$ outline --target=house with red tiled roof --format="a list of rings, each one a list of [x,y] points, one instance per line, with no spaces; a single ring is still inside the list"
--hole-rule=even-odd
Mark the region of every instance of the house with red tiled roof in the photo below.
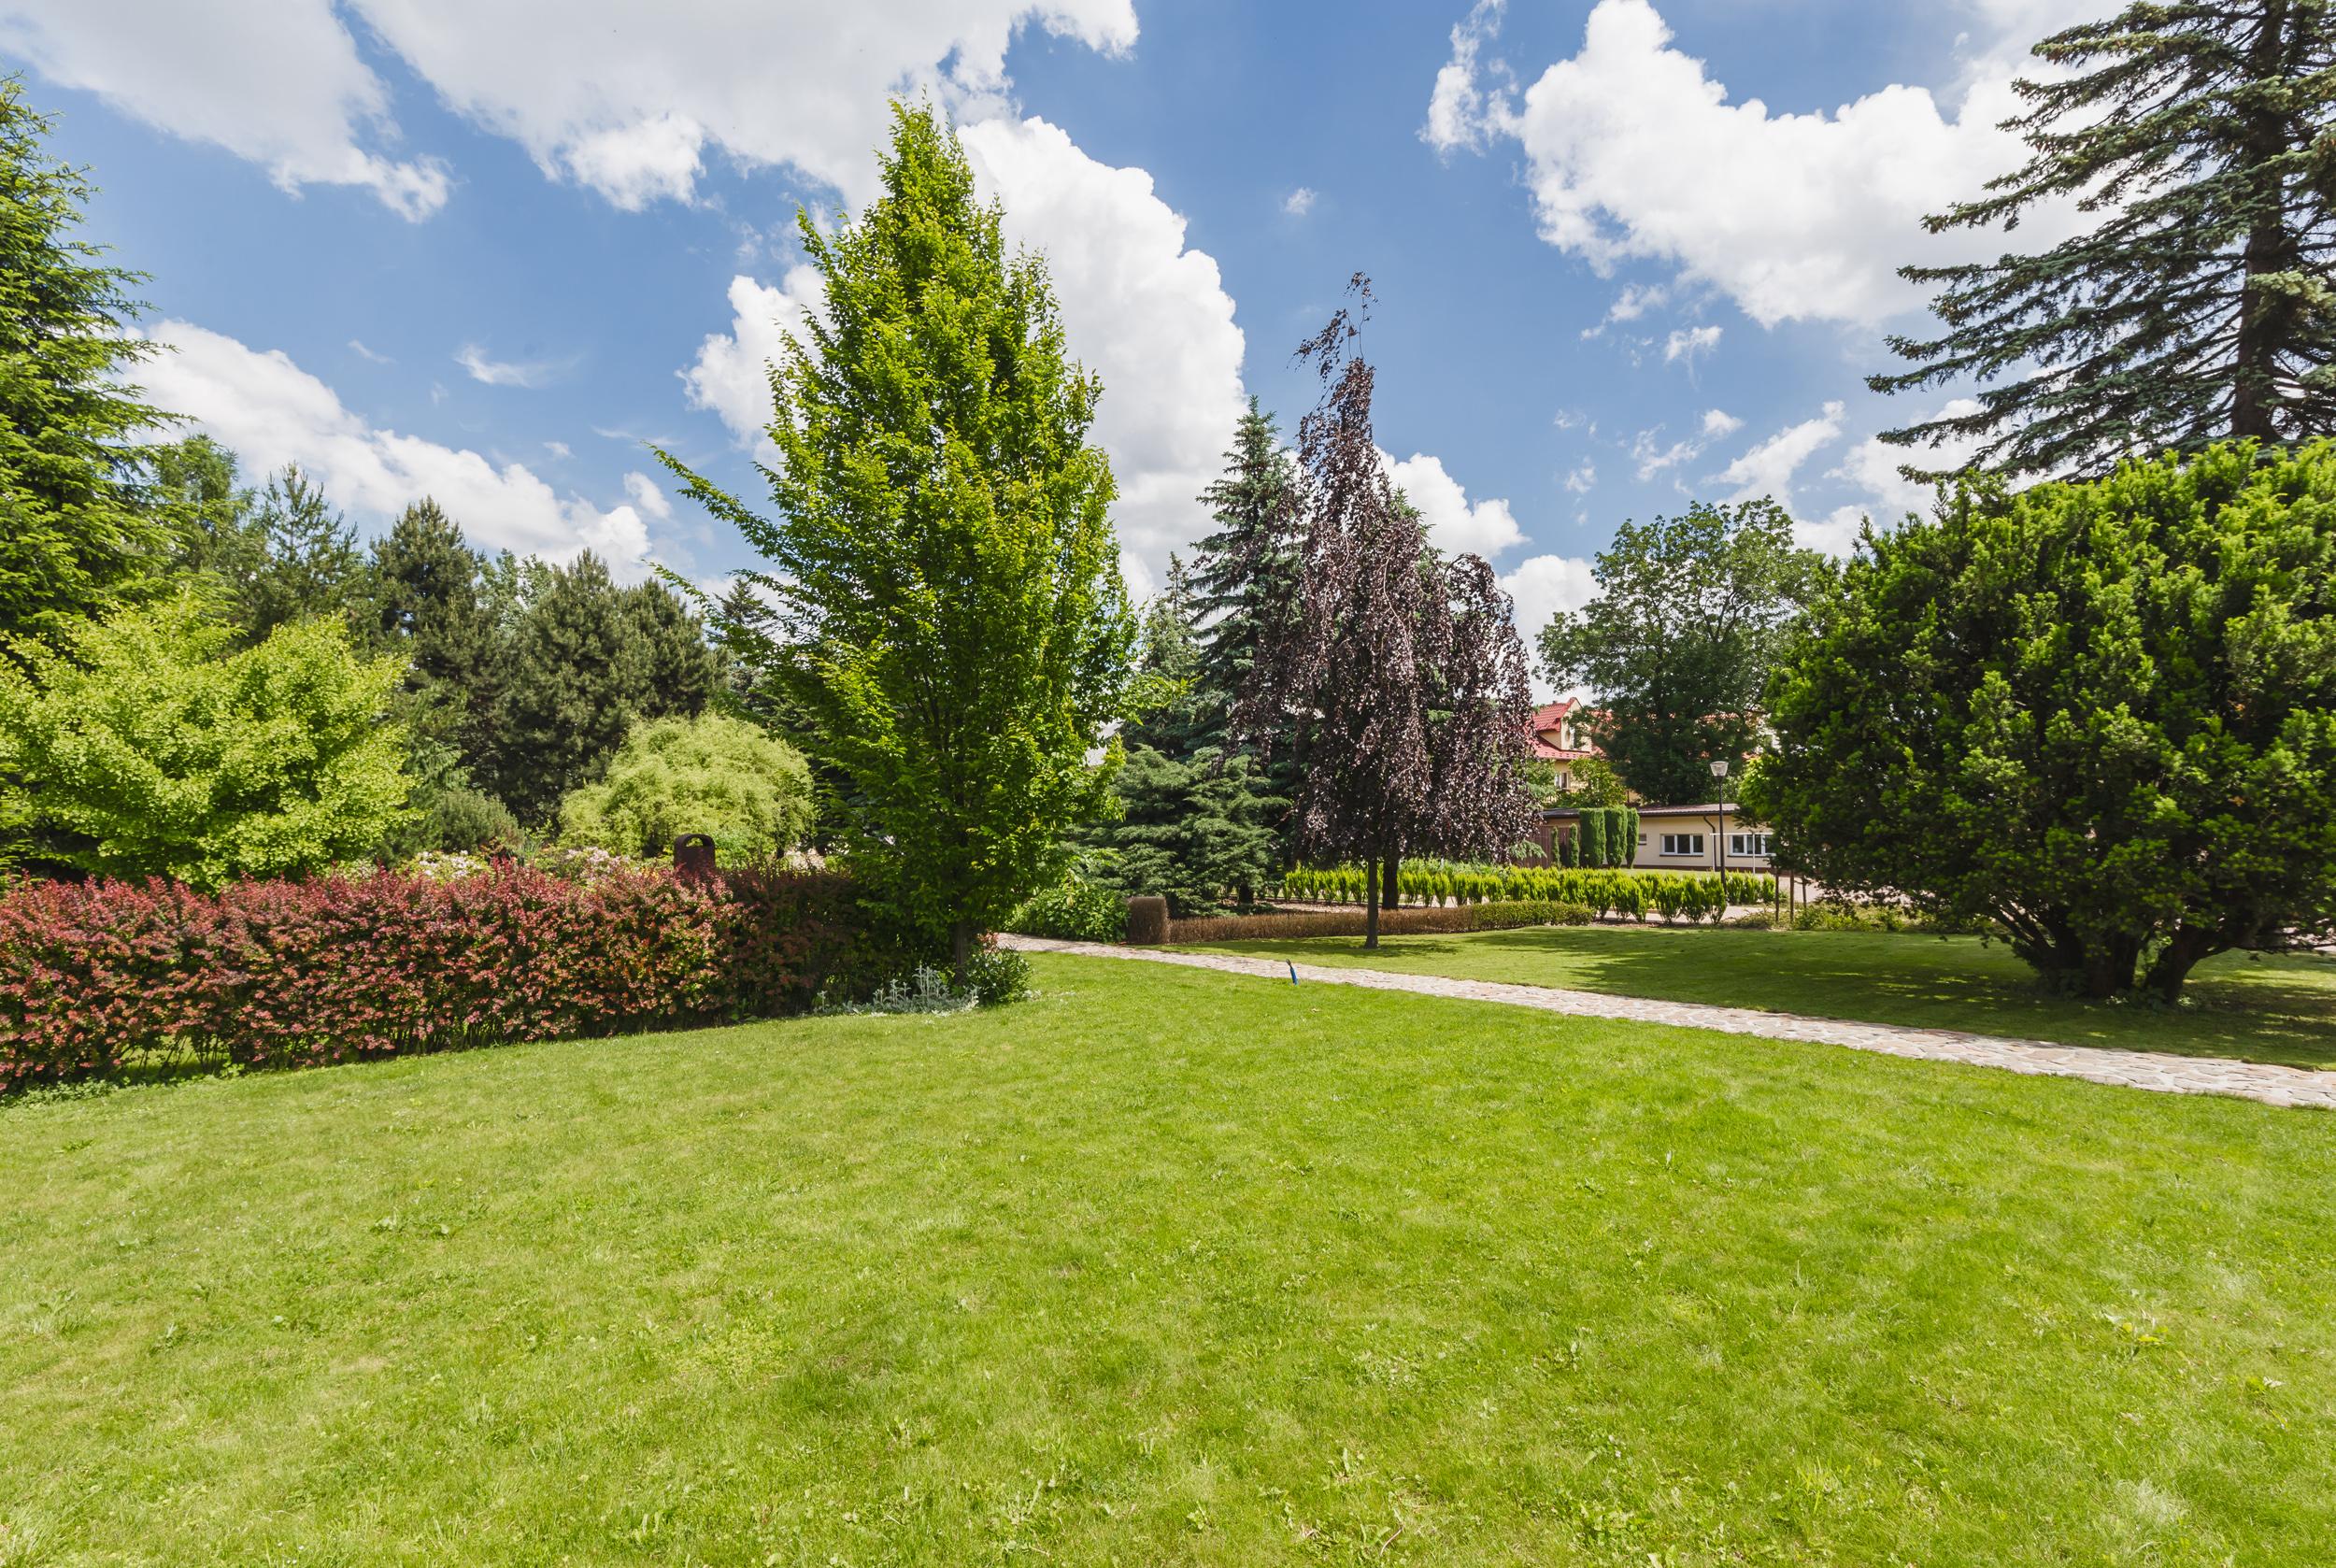
[[[1588,730],[1591,711],[1577,698],[1569,698],[1536,707],[1531,719],[1532,756],[1554,764],[1560,789],[1573,789],[1572,764],[1601,755]]]

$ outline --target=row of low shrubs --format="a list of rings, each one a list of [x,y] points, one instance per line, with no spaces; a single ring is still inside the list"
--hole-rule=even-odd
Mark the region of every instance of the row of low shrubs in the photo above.
[[[1605,915],[1621,914],[1643,919],[1649,913],[1700,919],[1714,917],[1726,905],[1768,905],[1777,897],[1776,878],[1766,874],[1689,872],[1426,862],[1399,868],[1398,882],[1402,903],[1458,906],[1526,901],[1585,904]],[[1294,869],[1282,879],[1281,896],[1313,902],[1362,905],[1366,897],[1365,872],[1359,866]]]
[[[1421,906],[1381,911],[1379,930],[1383,934],[1451,934],[1550,925],[1588,925],[1596,912],[1586,904],[1550,901],[1520,901],[1449,906]],[[1173,920],[1167,926],[1167,940],[1181,944],[1248,940],[1363,935],[1366,932],[1367,911],[1343,910],[1331,912],[1296,912]]]
[[[837,874],[747,867],[692,882],[664,869],[625,868],[579,878],[506,863],[469,877],[383,874],[306,882],[239,882],[209,895],[175,884],[22,882],[0,896],[0,1090],[114,1072],[135,1051],[166,1050],[249,1066],[319,1063],[407,1052],[770,1017],[810,1008],[823,994],[867,995],[903,962],[875,934],[848,879]]]

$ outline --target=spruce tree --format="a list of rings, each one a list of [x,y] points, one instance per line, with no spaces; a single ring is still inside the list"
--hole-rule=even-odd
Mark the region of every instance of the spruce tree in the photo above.
[[[630,730],[645,682],[645,665],[625,603],[598,557],[587,550],[570,566],[550,569],[520,619],[514,641],[511,680],[502,709],[503,744],[497,792],[524,823],[544,824],[553,819],[562,797],[577,785],[594,780]]]
[[[147,449],[138,438],[162,418],[121,379],[152,346],[128,329],[139,305],[130,292],[141,276],[101,264],[102,249],[72,235],[93,189],[83,172],[49,161],[42,144],[51,122],[27,106],[20,80],[0,78],[0,638],[58,634],[81,617],[104,612],[159,577],[170,546],[168,521],[150,505],[141,481]]]
[[[1892,347],[1918,368],[1869,378],[1875,391],[1896,392],[1974,377],[1978,407],[1885,434],[1901,446],[1976,439],[1974,466],[2052,475],[2099,474],[2125,456],[2198,448],[2229,435],[2286,444],[2336,430],[2336,4],[2327,0],[2137,0],[2114,18],[2075,25],[2036,45],[2037,57],[2072,74],[2016,84],[2027,111],[2012,122],[2033,152],[2027,165],[1991,183],[1988,194],[1928,221],[1930,231],[2015,225],[2036,203],[2061,198],[2105,215],[2095,228],[2047,250],[1961,265],[1902,269],[1910,280],[1944,285],[1934,306],[1947,331],[1933,339],[1892,338]]]
[[[1191,609],[1200,625],[1197,677],[1208,723],[1219,734],[1260,658],[1261,649],[1278,634],[1297,612],[1301,582],[1303,524],[1299,471],[1277,439],[1274,421],[1253,396],[1226,454],[1225,471],[1198,498],[1210,508],[1217,529],[1199,542],[1190,574]]]
[[[776,627],[752,641],[753,656],[800,710],[804,748],[847,782],[822,813],[842,839],[856,877],[918,937],[947,944],[962,978],[975,939],[1060,871],[1066,837],[1103,807],[1113,766],[1105,729],[1124,715],[1132,631],[1108,510],[1115,491],[1105,454],[1089,440],[1101,385],[1071,360],[1042,257],[1007,249],[999,207],[977,201],[972,169],[954,135],[932,108],[895,105],[893,143],[879,158],[879,198],[832,234],[800,215],[803,247],[823,283],[823,306],[773,371],[776,519],[763,519],[667,457],[697,500],[735,525],[770,565],[748,576],[776,606]]]

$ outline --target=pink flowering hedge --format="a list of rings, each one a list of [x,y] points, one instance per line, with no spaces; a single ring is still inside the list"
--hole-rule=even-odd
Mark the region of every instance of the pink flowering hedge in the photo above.
[[[299,883],[250,881],[210,896],[170,884],[24,882],[0,895],[0,1090],[112,1072],[141,1049],[176,1049],[249,1065],[296,1065],[454,1048],[769,1017],[806,1008],[823,990],[848,996],[869,988],[885,965],[845,877],[748,868],[695,883],[661,870],[625,870],[580,882],[506,865],[455,881],[391,874]]]

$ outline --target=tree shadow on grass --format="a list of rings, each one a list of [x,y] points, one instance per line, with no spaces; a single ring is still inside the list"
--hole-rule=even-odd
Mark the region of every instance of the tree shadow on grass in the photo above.
[[[1375,953],[1350,937],[1225,945],[1220,949],[1318,962],[1589,991],[1608,994],[1759,1009],[1851,1020],[1957,1030],[2061,1043],[2216,1057],[2321,1069],[2336,1068],[2336,961],[2315,955],[2224,955],[2199,967],[2180,1005],[2168,1007],[2151,1001],[2093,1003],[2057,993],[2001,944],[1906,934],[1599,927],[1386,937]]]

